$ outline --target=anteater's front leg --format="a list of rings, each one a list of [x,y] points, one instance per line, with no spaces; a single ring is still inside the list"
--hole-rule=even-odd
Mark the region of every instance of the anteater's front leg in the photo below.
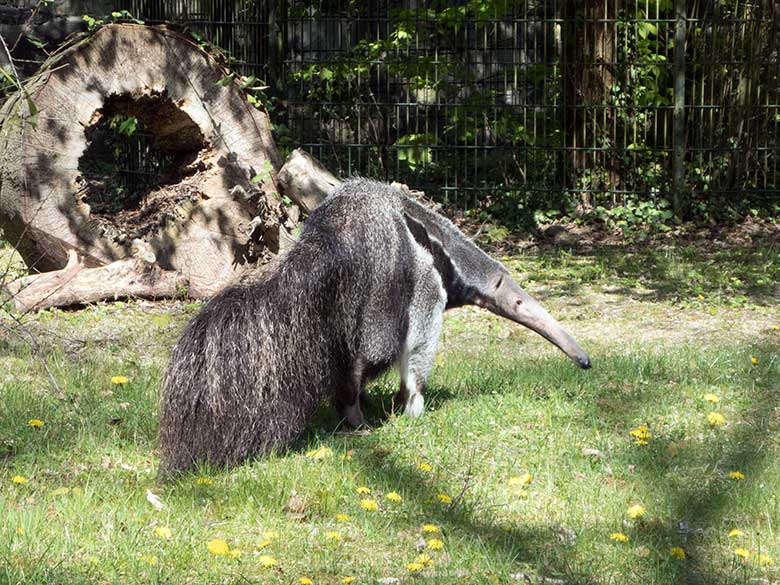
[[[435,303],[429,312],[421,322],[422,327],[414,328],[410,327],[410,332],[404,345],[399,363],[399,367],[401,380],[400,389],[395,398],[395,405],[404,405],[404,411],[406,415],[416,418],[422,414],[424,409],[424,401],[422,392],[428,377],[433,367],[441,330],[443,317],[443,306],[439,303]]]

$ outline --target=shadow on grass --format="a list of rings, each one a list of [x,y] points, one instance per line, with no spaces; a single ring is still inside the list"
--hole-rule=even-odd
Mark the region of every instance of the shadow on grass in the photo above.
[[[532,277],[540,273],[539,283],[554,282],[547,296],[581,295],[585,284],[602,284],[610,294],[631,296],[637,300],[655,301],[664,300],[686,300],[702,296],[709,298],[715,296],[729,303],[742,303],[748,301],[761,305],[774,305],[780,293],[780,263],[777,245],[771,242],[762,242],[750,246],[713,248],[706,249],[684,244],[665,247],[640,247],[624,245],[603,245],[581,252],[562,249],[543,249],[530,255],[520,263]]]
[[[758,477],[766,464],[766,438],[778,429],[777,415],[780,397],[770,383],[778,370],[771,359],[780,349],[775,343],[763,343],[750,349],[771,365],[756,370],[766,382],[753,386],[748,399],[750,404],[738,421],[730,421],[734,431],[713,430],[711,440],[676,457],[670,456],[665,444],[654,444],[637,452],[634,472],[646,485],[659,485],[659,479],[673,464],[684,479],[661,488],[669,505],[668,513],[654,511],[656,518],[639,524],[631,540],[659,555],[657,582],[701,584],[745,583],[753,577],[755,566],[735,561],[714,564],[699,553],[700,549],[722,535],[718,525],[726,523],[729,513],[727,506],[733,501],[735,481],[727,477],[730,469],[740,469],[749,479]],[[424,510],[425,519],[444,525],[452,538],[477,540],[498,566],[519,568],[523,564],[536,565],[536,575],[564,579],[566,583],[603,583],[603,575],[591,574],[579,568],[574,543],[563,542],[555,525],[526,527],[522,526],[502,527],[494,522],[489,511],[464,501],[451,508],[431,506],[437,495],[436,486],[430,484],[428,475],[414,468],[383,458],[368,457],[360,461],[370,475],[379,479],[377,489],[387,492],[405,485],[407,499],[415,509]],[[601,420],[600,426],[609,429],[625,429],[626,446],[631,443],[627,431],[636,425],[634,414],[643,397],[641,392],[624,396],[622,400],[631,401],[633,407],[602,410],[597,396],[606,383],[614,380],[608,370],[578,385],[567,371],[554,368],[542,384],[531,392],[531,399],[546,400],[544,386],[577,386],[591,405],[586,408]],[[679,363],[651,363],[632,380],[621,379],[621,384],[638,385],[645,375],[658,375],[674,384],[676,378],[690,373],[673,371]],[[682,546],[687,554],[686,562],[676,562],[668,555],[672,546]],[[515,366],[496,367],[496,375],[512,379]],[[453,395],[443,390],[441,405]],[[530,366],[535,370],[545,364],[543,360]],[[470,388],[472,396],[480,394],[481,388]],[[713,371],[703,376],[718,379]],[[707,477],[696,472],[707,469]],[[612,531],[604,525],[604,535]],[[652,396],[644,393],[644,401]],[[627,449],[643,449],[632,445]],[[703,367],[705,357],[699,357]]]
[[[722,536],[735,528],[733,505],[743,481],[729,476],[731,471],[740,471],[749,483],[757,481],[767,464],[769,438],[780,430],[778,419],[780,396],[776,382],[773,389],[771,380],[777,380],[778,368],[770,359],[780,351],[778,344],[762,344],[753,346],[754,353],[768,359],[769,367],[756,370],[755,377],[760,380],[749,391],[749,407],[742,412],[738,420],[728,422],[734,429],[729,436],[722,430],[711,430],[709,440],[693,447],[671,457],[668,450],[660,447],[648,452],[647,457],[638,462],[637,470],[647,481],[669,468],[670,464],[688,455],[698,467],[713,471],[711,475],[698,481],[687,481],[668,490],[671,513],[677,522],[655,532],[646,533],[648,541],[677,542],[689,553],[688,561],[680,566],[680,583],[711,584],[753,581],[751,573],[755,565],[740,562],[735,555],[729,566],[718,570],[697,553],[711,536]],[[731,543],[732,548],[740,546],[737,540]],[[758,551],[752,550],[753,564]]]

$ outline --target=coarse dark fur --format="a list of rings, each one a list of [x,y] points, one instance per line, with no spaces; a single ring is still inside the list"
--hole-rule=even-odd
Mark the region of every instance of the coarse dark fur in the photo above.
[[[288,444],[303,431],[312,414],[324,398],[336,396],[351,375],[354,357],[364,353],[372,359],[365,378],[383,371],[397,359],[407,326],[406,312],[391,309],[408,305],[413,283],[404,259],[413,256],[409,241],[399,236],[405,228],[399,210],[402,195],[385,184],[353,180],[311,214],[297,244],[255,280],[229,287],[214,297],[186,328],[172,355],[163,386],[160,423],[160,447],[164,469],[171,471],[184,469],[199,461],[228,465]],[[394,281],[388,284],[387,273],[395,275]]]
[[[409,344],[417,348],[410,362],[412,393],[420,390],[430,369],[444,309],[488,297],[479,291],[498,273],[496,291],[509,276],[505,269],[478,249],[446,219],[404,196],[399,189],[362,178],[347,182],[311,214],[296,245],[250,281],[228,287],[213,298],[187,326],[173,351],[163,385],[160,414],[160,446],[163,472],[183,470],[198,462],[228,465],[286,446],[303,432],[315,409],[326,398],[331,398],[340,410],[355,403],[365,383],[398,361],[409,362]]]

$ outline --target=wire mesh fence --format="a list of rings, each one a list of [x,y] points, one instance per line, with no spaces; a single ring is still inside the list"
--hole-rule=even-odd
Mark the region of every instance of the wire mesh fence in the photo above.
[[[780,77],[778,51],[780,5],[772,0],[461,0],[453,2],[318,0],[127,0],[107,3],[115,10],[125,9],[150,23],[168,21],[184,25],[229,53],[241,75],[254,75],[265,81],[278,144],[285,149],[303,147],[341,175],[357,174],[402,181],[466,209],[489,205],[517,217],[540,210],[653,201],[655,209],[674,206],[688,214],[715,201],[777,201],[780,191],[777,160],[780,135]]]

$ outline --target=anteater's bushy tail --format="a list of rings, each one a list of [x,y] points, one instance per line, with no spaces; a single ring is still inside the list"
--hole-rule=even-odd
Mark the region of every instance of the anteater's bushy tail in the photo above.
[[[184,470],[199,462],[220,465],[229,465],[286,445],[301,433],[315,408],[338,378],[339,352],[337,345],[330,337],[337,333],[328,321],[334,302],[329,285],[335,277],[327,262],[312,262],[311,251],[323,248],[321,243],[300,244],[258,280],[229,287],[213,298],[187,326],[173,351],[163,384],[160,411],[160,440],[161,472],[165,474]]]

